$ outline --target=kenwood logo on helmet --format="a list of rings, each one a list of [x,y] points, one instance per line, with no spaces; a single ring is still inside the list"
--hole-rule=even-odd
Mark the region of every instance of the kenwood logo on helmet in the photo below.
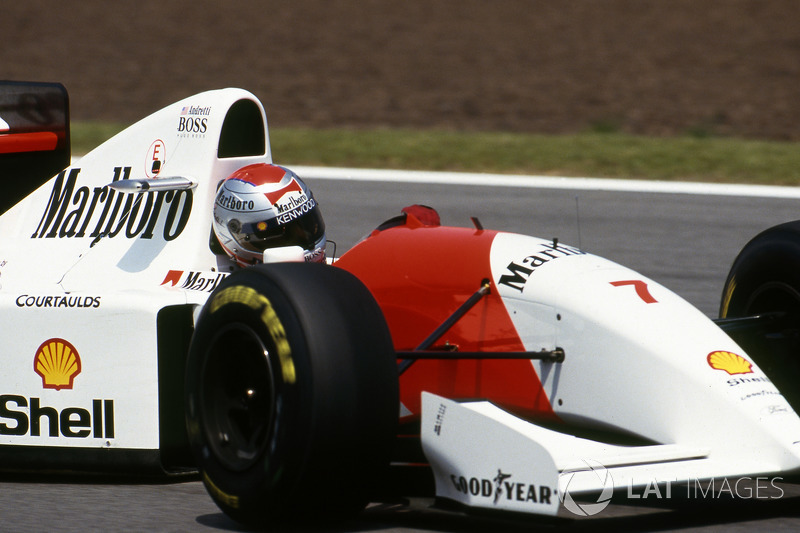
[[[276,217],[277,223],[282,225],[286,224],[295,219],[307,213],[313,209],[316,205],[316,201],[312,198],[297,208],[282,214]]]

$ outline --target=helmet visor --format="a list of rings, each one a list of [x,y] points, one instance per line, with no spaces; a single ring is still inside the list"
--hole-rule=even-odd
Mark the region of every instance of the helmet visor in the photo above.
[[[228,225],[229,231],[240,246],[250,251],[260,253],[269,248],[292,246],[300,246],[306,250],[312,250],[325,233],[325,226],[319,208],[316,206],[307,212],[288,221],[281,221],[280,217],[253,223],[240,223],[233,219]]]

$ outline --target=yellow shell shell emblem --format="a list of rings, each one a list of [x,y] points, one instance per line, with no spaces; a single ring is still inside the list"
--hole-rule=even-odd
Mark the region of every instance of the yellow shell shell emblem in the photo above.
[[[50,388],[58,390],[65,389],[72,389],[74,378],[81,372],[81,361],[78,353],[72,344],[63,339],[55,338],[46,341],[38,348],[34,360],[34,371],[43,378],[43,388]]]
[[[727,351],[715,351],[710,353],[707,358],[708,364],[714,369],[726,371],[729,375],[740,374],[745,374],[752,373],[752,364],[743,357],[734,353]]]

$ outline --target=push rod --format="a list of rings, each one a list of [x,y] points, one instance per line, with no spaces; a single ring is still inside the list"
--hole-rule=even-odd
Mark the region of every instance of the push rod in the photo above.
[[[457,309],[438,327],[414,349],[414,352],[419,352],[427,350],[438,340],[459,320],[486,295],[490,293],[490,284],[488,279],[482,281],[481,287],[472,295]],[[406,359],[398,365],[399,369],[399,374],[402,375],[413,363],[415,359]]]

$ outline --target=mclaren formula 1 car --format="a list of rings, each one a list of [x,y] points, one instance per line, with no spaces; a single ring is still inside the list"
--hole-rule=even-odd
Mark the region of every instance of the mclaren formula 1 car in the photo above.
[[[212,206],[219,183],[238,168],[272,161],[265,110],[250,92],[232,88],[195,94],[139,121],[71,164],[67,91],[58,84],[3,82],[0,91],[0,169],[3,191],[0,225],[0,328],[3,371],[0,375],[0,465],[3,470],[136,473],[198,472],[209,494],[228,515],[244,523],[271,524],[304,516],[302,506],[315,497],[326,520],[350,516],[372,500],[424,493],[465,509],[554,515],[564,508],[582,515],[595,512],[616,488],[654,489],[666,483],[794,474],[800,469],[800,419],[797,415],[796,320],[800,286],[797,223],[772,230],[752,241],[734,266],[723,297],[721,319],[713,321],[660,284],[626,268],[558,241],[473,227],[444,227],[430,209],[415,206],[381,225],[330,264],[273,260],[241,269],[213,242]]]

